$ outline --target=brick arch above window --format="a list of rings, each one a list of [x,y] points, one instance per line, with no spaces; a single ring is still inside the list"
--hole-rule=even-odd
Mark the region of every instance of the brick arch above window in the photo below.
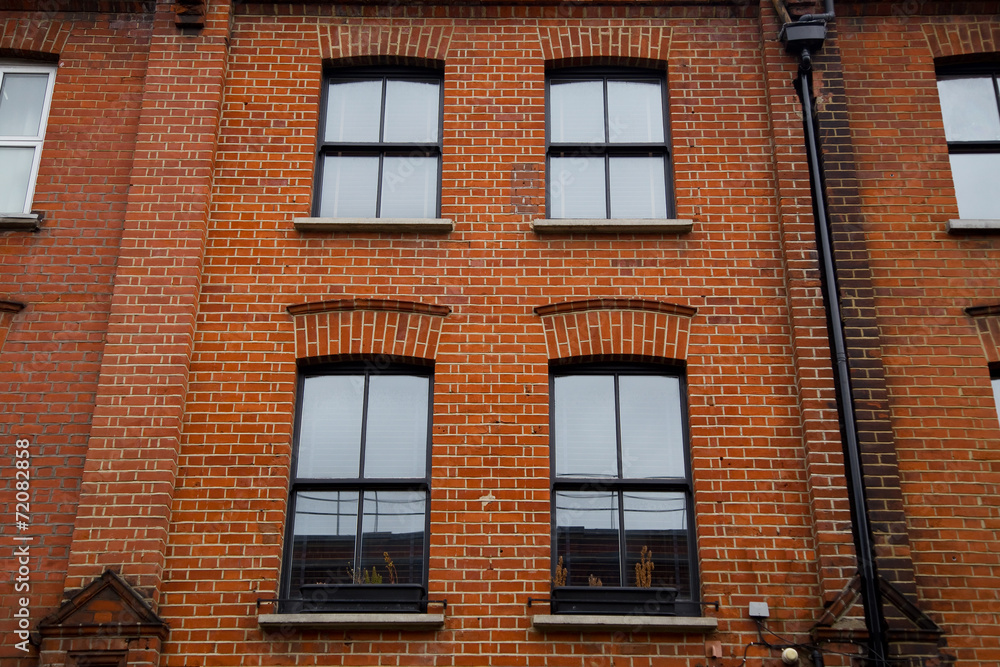
[[[612,356],[621,359],[636,358],[686,360],[691,321],[697,310],[691,307],[659,301],[636,299],[595,299],[539,306],[534,310],[541,318],[544,329],[549,359],[586,358]]]
[[[320,51],[324,61],[341,61],[352,66],[376,64],[381,65],[410,65],[428,66],[429,61],[445,62],[448,52],[452,32],[443,26],[389,25],[330,25],[319,30]]]
[[[374,299],[342,299],[293,305],[287,308],[295,322],[295,352],[298,359],[340,358],[363,355],[386,355],[402,359],[435,359],[443,319],[452,311],[447,307],[416,302]]]
[[[937,59],[955,56],[979,54],[986,56],[1000,51],[1000,24],[972,19],[967,23],[954,23],[928,24],[924,25],[924,31],[932,56]]]
[[[23,303],[12,301],[0,300],[0,350],[2,350],[4,344],[11,324],[14,316],[26,307]]]
[[[966,313],[973,319],[979,332],[986,358],[991,366],[1000,365],[1000,304],[987,305],[970,307],[966,309]]]
[[[65,21],[40,21],[21,18],[10,18],[0,21],[0,58],[48,62],[58,62],[58,57],[65,49],[73,24]]]
[[[570,67],[604,65],[623,67],[661,68],[668,58],[671,32],[669,27],[636,26],[616,26],[613,32],[602,26],[586,27],[562,26],[541,27],[539,31],[539,38],[544,60],[552,67]]]

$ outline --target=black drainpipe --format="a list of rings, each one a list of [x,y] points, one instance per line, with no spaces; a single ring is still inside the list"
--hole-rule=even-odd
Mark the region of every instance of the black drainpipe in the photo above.
[[[833,0],[826,0],[826,13],[803,16],[797,21],[784,24],[780,36],[788,51],[800,57],[799,76],[796,82],[802,106],[813,203],[815,213],[824,302],[827,313],[830,339],[835,359],[835,379],[838,409],[841,419],[854,539],[857,554],[868,641],[867,664],[877,667],[888,665],[888,645],[863,477],[861,467],[860,450],[842,320],[840,299],[836,276],[836,263],[832,247],[830,223],[827,214],[823,171],[812,92],[812,52],[821,48],[826,35],[826,22],[834,17]]]

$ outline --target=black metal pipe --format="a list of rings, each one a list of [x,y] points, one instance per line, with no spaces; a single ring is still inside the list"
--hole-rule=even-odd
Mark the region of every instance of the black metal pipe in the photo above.
[[[833,0],[825,0],[824,10],[825,10],[823,14],[809,14],[801,16],[798,20],[802,21],[817,20],[822,20],[826,21],[831,20],[835,17],[833,2]]]
[[[852,519],[861,583],[861,591],[868,634],[868,662],[875,666],[887,665],[888,647],[872,539],[861,466],[859,442],[841,314],[841,304],[837,284],[829,221],[827,213],[812,95],[811,56],[806,48],[800,53],[799,82],[806,137],[806,145],[815,213],[824,296],[835,360],[835,380],[838,404],[843,422],[843,432]]]

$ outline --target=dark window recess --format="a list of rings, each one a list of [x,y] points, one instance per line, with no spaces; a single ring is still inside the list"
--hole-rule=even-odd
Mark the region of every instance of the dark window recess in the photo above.
[[[665,78],[658,73],[636,72],[601,73],[596,70],[554,72],[548,79],[547,106],[548,218],[615,219],[664,219],[673,217],[671,173]]]
[[[439,213],[441,158],[442,88],[440,75],[426,71],[381,72],[376,69],[330,73],[325,80],[316,173],[315,215],[322,217],[403,218],[437,218]]]
[[[679,375],[647,367],[592,367],[554,370],[551,386],[553,458],[553,579],[552,608],[554,613],[604,613],[608,614],[701,615],[695,599],[696,581],[689,458],[688,454],[683,381]]]
[[[1000,65],[939,70],[938,88],[960,218],[966,219],[1000,219],[1000,199],[995,194],[1000,185],[1000,83],[998,79]]]
[[[427,554],[431,375],[416,369],[342,367],[326,373],[305,373],[300,380],[295,454],[291,490],[282,611],[370,612],[426,611],[426,558]]]

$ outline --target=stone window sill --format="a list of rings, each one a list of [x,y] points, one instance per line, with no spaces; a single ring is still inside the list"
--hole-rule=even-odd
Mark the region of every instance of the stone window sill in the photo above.
[[[567,219],[538,219],[531,222],[532,229],[539,234],[564,233],[688,233],[693,229],[693,220],[685,219]]]
[[[376,613],[303,613],[299,614],[258,614],[258,622],[260,627],[267,630],[275,630],[283,628],[318,629],[357,629],[362,628],[400,630],[434,630],[443,627],[445,619],[444,614]]]
[[[339,218],[317,217],[299,217],[292,219],[295,229],[302,232],[451,232],[455,226],[451,219],[395,218]]]
[[[26,214],[20,214],[4,213],[0,215],[0,231],[37,231],[39,228],[40,216],[34,213]]]
[[[956,234],[971,233],[996,233],[1000,232],[1000,219],[950,219],[947,224],[947,229],[948,233]]]
[[[532,617],[532,624],[535,629],[543,632],[562,631],[588,632],[595,631],[623,631],[677,633],[711,633],[717,629],[718,621],[713,617],[650,616],[634,615],[599,615],[539,614]]]

